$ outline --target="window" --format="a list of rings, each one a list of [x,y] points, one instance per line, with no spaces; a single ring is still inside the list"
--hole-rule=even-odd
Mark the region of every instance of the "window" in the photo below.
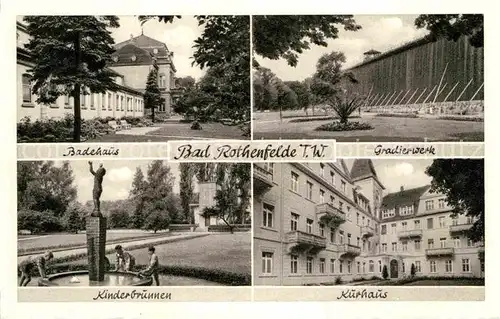
[[[69,95],[65,95],[64,98],[64,102],[65,106],[69,106],[70,102],[70,97]]]
[[[271,274],[272,272],[273,254],[274,253],[268,252],[262,252],[262,272],[265,274]]]
[[[120,101],[120,98],[118,94],[116,94],[116,99],[115,104],[116,110],[119,110],[120,106],[119,108]],[[108,105],[108,109],[110,106],[111,105]]]
[[[467,258],[463,258],[462,261],[462,272],[470,272],[470,260]]]
[[[381,225],[381,235],[383,235],[387,234],[387,225]]]
[[[263,226],[266,227],[273,228],[273,219],[274,207],[268,204],[264,204],[263,207]]]
[[[397,250],[397,243],[395,242],[394,241],[391,245],[392,252],[396,252]]]
[[[361,271],[361,263],[359,262],[357,262],[357,273],[359,274]]]
[[[320,204],[323,204],[325,201],[325,194],[324,190],[320,190]]]
[[[446,238],[440,238],[440,247],[442,248],[446,248]]]
[[[343,202],[339,201],[339,210],[343,212]]]
[[[335,273],[335,259],[330,259],[330,273]]]
[[[430,273],[436,273],[436,261],[430,261],[429,263],[430,269]]]
[[[311,274],[312,273],[313,265],[313,257],[307,257],[306,270],[307,274]]]
[[[348,243],[350,246],[351,242],[351,235],[352,234],[348,233]]]
[[[460,241],[460,237],[456,236],[454,237],[452,237],[452,238],[454,245],[452,245],[456,248],[460,248],[461,244]]]
[[[23,74],[22,77],[22,82],[23,98],[23,102],[31,103],[32,101],[32,95],[31,80],[31,76],[28,74]]]
[[[323,179],[324,177],[324,169],[325,165],[321,163],[320,164],[320,175]]]
[[[421,242],[420,240],[416,240],[414,241],[415,251],[420,251],[421,247]]]
[[[347,212],[346,216],[347,214],[347,219],[348,221],[352,221],[352,215],[350,211],[351,209],[348,205],[347,208]]]
[[[468,238],[467,241],[467,247],[472,247],[473,245],[473,241],[472,240]]]
[[[323,224],[319,224],[320,235],[321,237],[325,237],[325,228]]]
[[[428,218],[427,221],[427,229],[433,229],[433,218]]]
[[[341,273],[342,275],[343,271],[343,260],[340,260],[339,265],[339,273]]]
[[[402,273],[405,273],[405,262],[403,261],[401,265],[402,265]]]
[[[366,273],[366,262],[363,262],[362,265],[362,273]]]
[[[360,216],[358,212],[356,216],[357,217],[356,222],[357,225],[360,225],[359,220],[360,222],[360,217],[359,219]]]
[[[371,260],[369,262],[369,272],[372,273],[374,272],[374,262],[375,261]]]
[[[365,222],[365,218],[363,215],[362,220],[362,224],[363,226],[366,225]]]
[[[306,198],[310,200],[312,200],[313,190],[313,184],[309,182],[307,182],[307,191]]]
[[[159,78],[159,87],[161,88],[165,88],[166,84],[166,80],[165,75],[160,75]]]
[[[421,272],[421,262],[419,261],[415,261],[415,271],[417,272]]]
[[[392,223],[394,224],[391,224],[391,234],[396,234],[396,223]]]
[[[407,214],[409,215],[413,214],[414,210],[414,206],[413,205],[409,205],[408,207],[407,205]]]
[[[445,199],[439,199],[438,202],[438,208],[444,208],[445,206]]]
[[[341,188],[342,192],[344,192],[345,194],[346,190],[346,182],[342,180],[341,183]]]
[[[382,248],[382,252],[387,252],[387,244],[386,243],[382,243],[381,248]]]
[[[446,227],[445,218],[446,217],[443,216],[439,217],[439,226],[440,228],[444,228]]]
[[[90,107],[91,109],[95,109],[95,100],[94,102],[95,98],[95,94],[90,94]]]
[[[359,248],[360,244],[360,237],[357,237],[357,245]]]
[[[452,225],[454,226],[458,225],[458,216],[451,216],[450,214],[450,218],[452,219]]]
[[[331,195],[330,198],[330,203],[333,204],[334,204],[335,200],[335,197]]]
[[[309,219],[307,219],[306,224],[306,232],[311,234],[312,233],[313,225],[313,220]]]
[[[344,244],[344,233],[343,231],[339,231],[339,242],[340,244]]]
[[[399,208],[399,211],[400,215],[405,216],[403,215],[407,215],[407,206],[403,206]]]
[[[386,209],[382,210],[382,218],[387,218],[395,216],[395,208],[391,208],[393,209]]]
[[[299,175],[293,172],[291,174],[291,190],[295,192],[298,192],[299,190],[299,185],[298,181]]]
[[[335,186],[335,173],[331,171],[330,174],[330,180],[332,185]]]
[[[453,272],[452,267],[452,260],[446,260],[445,263],[445,272],[447,273],[451,273]]]
[[[323,258],[320,259],[319,268],[319,272],[322,274],[326,273],[325,272],[325,259]]]
[[[404,252],[408,251],[408,242],[406,241],[402,241],[402,249]]]
[[[401,224],[402,226],[402,228],[405,232],[407,229],[407,222],[402,222]]]
[[[299,214],[291,213],[291,231],[297,231],[298,227]]]
[[[273,175],[274,171],[274,163],[270,163],[266,162],[267,163],[264,163],[262,167],[263,167],[263,169],[272,175]]]
[[[467,224],[473,224],[474,222],[473,217],[469,216],[467,216]]]
[[[352,272],[352,261],[347,261],[347,271],[350,275]]]
[[[421,225],[420,220],[415,220],[414,223],[414,228],[416,229],[420,229],[421,227]]]
[[[330,228],[330,242],[333,243],[335,242],[335,230],[334,228]]]
[[[378,264],[378,272],[381,273],[382,271],[382,263],[379,259]]]
[[[434,247],[434,239],[428,239],[428,249],[433,249]]]
[[[429,200],[425,201],[425,204],[426,210],[433,210],[434,208],[434,201],[432,200]]]
[[[121,96],[120,106],[120,110],[123,111],[124,109],[124,96]]]
[[[294,255],[291,255],[291,272],[292,274],[296,274],[298,271],[298,256]]]

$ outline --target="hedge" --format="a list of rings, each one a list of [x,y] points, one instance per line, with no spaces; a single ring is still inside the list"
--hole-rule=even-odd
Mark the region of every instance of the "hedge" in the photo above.
[[[420,117],[416,114],[414,113],[379,113],[374,116],[379,117],[390,117],[407,118],[416,118]]]
[[[482,117],[473,117],[455,116],[441,116],[437,118],[441,120],[464,121],[479,122],[484,122],[484,118]]]
[[[484,286],[484,278],[475,277],[455,276],[415,276],[397,280],[388,280],[383,282],[377,285],[386,286],[397,286],[404,285],[415,282],[419,281],[428,280],[462,280],[466,281],[477,280],[482,280]]]
[[[208,227],[208,231],[211,232],[230,232],[230,227],[227,225],[211,225],[209,226]],[[248,231],[251,229],[251,225],[243,224],[236,224],[231,226],[233,226],[233,232],[239,232]]]
[[[298,118],[290,120],[289,123],[311,122],[314,121],[334,120],[338,120],[339,118],[335,116],[316,116],[312,117],[312,116],[308,118]],[[351,119],[355,119],[362,118],[359,116],[352,116],[348,118]]]

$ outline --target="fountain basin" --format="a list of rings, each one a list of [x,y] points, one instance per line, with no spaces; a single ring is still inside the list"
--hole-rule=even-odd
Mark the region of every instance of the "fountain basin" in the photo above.
[[[151,286],[152,282],[152,277],[139,277],[138,273],[128,272],[107,272],[103,281],[95,282],[89,280],[89,274],[87,270],[83,270],[81,271],[73,271],[55,274],[49,276],[45,279],[40,278],[37,285],[46,287],[53,286],[79,287],[92,286]],[[74,277],[78,278],[78,282],[71,282]]]

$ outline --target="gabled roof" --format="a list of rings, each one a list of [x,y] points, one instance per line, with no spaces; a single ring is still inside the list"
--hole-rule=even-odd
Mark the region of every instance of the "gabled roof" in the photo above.
[[[118,49],[112,54],[112,58],[118,58],[118,61],[115,62],[113,59],[112,64],[129,63],[135,64],[148,63],[152,63],[152,58],[151,54],[147,51],[132,44],[128,44]],[[132,61],[132,56],[136,57],[136,61]]]
[[[350,175],[349,170],[346,164],[344,159],[340,159],[341,168],[342,168],[344,174],[350,178],[353,178]]]
[[[355,159],[355,160],[351,169],[350,175],[353,181],[357,181],[368,178],[374,178],[380,185],[384,190],[385,188],[378,178],[375,168],[371,159]]]
[[[392,209],[392,208],[410,204],[418,205],[420,199],[427,191],[430,187],[430,185],[426,185],[421,187],[404,190],[398,192],[390,193],[383,197],[382,202],[382,207],[388,209]],[[417,209],[414,210],[417,211]]]
[[[140,48],[156,48],[161,49],[159,48],[164,48],[168,50],[166,44],[157,40],[144,35],[144,34],[139,35],[141,36],[134,37],[128,40],[115,44],[115,49],[119,49],[124,46],[128,44],[132,44]]]

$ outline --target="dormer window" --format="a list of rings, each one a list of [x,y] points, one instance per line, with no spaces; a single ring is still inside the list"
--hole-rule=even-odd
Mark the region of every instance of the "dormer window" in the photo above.
[[[133,62],[136,61],[136,56],[134,55],[132,55],[131,59]]]
[[[158,50],[156,47],[153,51],[154,54],[158,54]]]
[[[112,58],[114,62],[117,62],[118,60],[118,56],[113,56]]]

